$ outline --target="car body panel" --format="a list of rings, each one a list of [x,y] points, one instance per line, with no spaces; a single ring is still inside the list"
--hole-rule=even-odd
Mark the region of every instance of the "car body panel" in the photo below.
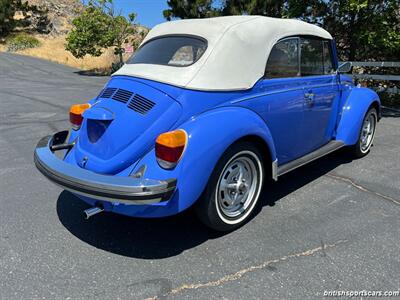
[[[301,146],[302,140],[302,125],[304,114],[303,110],[304,102],[304,95],[303,91],[304,79],[291,78],[283,80],[278,79],[266,80],[262,79],[254,88],[256,92],[252,96],[234,101],[235,104],[245,107],[258,113],[266,124],[270,131],[272,136],[280,136],[280,139],[275,139],[274,143],[279,162],[283,163],[296,158],[303,154]]]
[[[336,75],[327,75],[323,76],[313,76],[308,78],[307,84],[304,88],[305,95],[312,95],[313,100],[309,102],[306,99],[304,111],[303,143],[302,147],[306,153],[310,152],[322,146],[331,140],[335,129],[335,123],[337,116],[340,96],[339,93],[339,85]]]
[[[374,104],[378,109],[378,114],[380,113],[379,110],[381,104],[378,95],[371,89],[360,87],[353,87],[350,85],[343,85],[343,105],[338,120],[338,124],[336,136],[336,140],[342,140],[347,145],[353,145],[357,142],[364,117],[369,108]]]
[[[182,109],[178,102],[164,93],[149,86],[127,78],[112,78],[103,91],[114,89],[114,93],[109,93],[103,97],[101,92],[96,102],[84,114],[84,121],[80,130],[80,136],[76,145],[75,158],[80,166],[99,173],[108,174],[115,174],[131,164],[144,154],[159,134],[169,130],[179,118]],[[108,111],[113,116],[111,120],[104,120],[104,114],[100,113],[94,115],[96,110]],[[137,103],[135,97],[139,95],[138,101],[146,99],[131,110],[131,103]],[[122,96],[115,97],[120,90]],[[153,107],[148,106],[147,102],[152,103]],[[143,114],[142,109],[147,109]]]
[[[283,164],[300,157],[325,144],[331,139],[335,126],[336,117],[338,112],[339,98],[339,88],[337,82],[336,75],[329,75],[325,76],[320,76],[293,78],[277,79],[263,79],[254,87],[255,93],[251,96],[243,99],[239,99],[234,102],[259,113],[265,121],[273,136],[278,136],[281,138],[275,140],[275,145],[279,163]],[[315,98],[312,104],[308,104],[305,98],[305,94],[313,92],[316,94]]]

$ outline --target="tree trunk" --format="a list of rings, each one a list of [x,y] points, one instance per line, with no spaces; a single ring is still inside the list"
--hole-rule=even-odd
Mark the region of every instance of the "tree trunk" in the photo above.
[[[349,32],[348,39],[350,48],[349,51],[349,61],[354,61],[356,54],[356,50],[357,44],[354,36],[355,32],[357,35],[357,32],[355,28],[356,24],[355,19],[356,21],[356,14],[352,12],[351,15],[350,23],[349,24]]]
[[[123,56],[122,51],[119,51],[119,61],[121,65],[124,63],[123,60]]]

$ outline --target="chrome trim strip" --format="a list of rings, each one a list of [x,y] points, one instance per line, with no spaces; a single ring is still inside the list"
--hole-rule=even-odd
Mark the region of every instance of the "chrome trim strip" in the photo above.
[[[325,145],[318,149],[295,160],[278,167],[278,176],[280,176],[289,172],[304,165],[330,153],[343,147],[344,145],[343,141],[339,141],[333,140],[335,141],[331,141]]]
[[[36,147],[34,155],[34,161],[37,168],[44,176],[54,183],[71,192],[97,199],[113,202],[132,204],[143,204],[156,203],[169,200],[173,193],[176,187],[177,179],[157,180],[141,178],[111,176],[98,174],[67,163],[62,160],[58,159],[50,149],[53,142],[53,136],[48,136],[41,140]]]

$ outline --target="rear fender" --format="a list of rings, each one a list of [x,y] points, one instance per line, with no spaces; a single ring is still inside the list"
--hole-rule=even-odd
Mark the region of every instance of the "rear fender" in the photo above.
[[[247,136],[256,136],[264,140],[268,147],[272,162],[276,159],[275,147],[270,132],[262,118],[252,111],[244,108],[236,107],[225,107],[212,110],[190,119],[179,127],[187,132],[188,136],[188,142],[182,158],[175,169],[171,170],[164,170],[156,163],[154,148],[146,155],[142,159],[135,167],[135,171],[145,164],[147,166],[145,177],[152,178],[177,178],[178,183],[176,192],[169,204],[171,213],[170,214],[184,210],[193,204],[201,195],[216,164],[226,149],[237,140]]]
[[[349,92],[347,98],[344,102],[341,113],[339,117],[339,120],[336,133],[336,139],[343,141],[345,145],[354,145],[357,141],[359,137],[359,134],[363,119],[368,110],[371,105],[376,104],[380,111],[380,102],[379,97],[373,90],[366,88],[352,88]],[[343,95],[347,94],[345,90]],[[378,114],[380,113],[378,110]]]

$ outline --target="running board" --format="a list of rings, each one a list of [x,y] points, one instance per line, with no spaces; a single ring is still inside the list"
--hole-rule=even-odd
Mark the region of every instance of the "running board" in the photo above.
[[[282,165],[283,166],[278,166],[276,161],[273,162],[273,179],[277,181],[278,177],[291,171],[306,164],[324,156],[344,146],[344,142],[335,140],[329,142],[329,143],[316,150],[297,159]]]

